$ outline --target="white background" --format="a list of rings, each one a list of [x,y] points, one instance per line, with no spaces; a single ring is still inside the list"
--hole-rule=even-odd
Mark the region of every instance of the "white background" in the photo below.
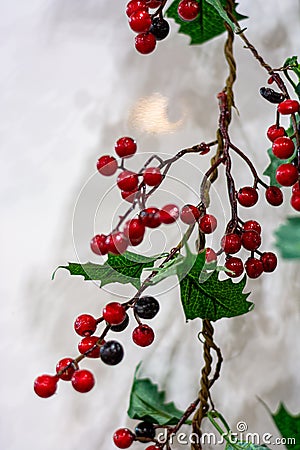
[[[130,423],[126,417],[129,388],[136,364],[144,358],[143,372],[167,388],[168,396],[183,409],[196,397],[201,359],[201,347],[197,339],[200,322],[185,324],[177,289],[160,294],[161,312],[153,324],[158,338],[150,349],[140,350],[130,342],[130,330],[120,337],[126,348],[126,358],[120,366],[108,368],[95,361],[86,362],[96,375],[97,385],[89,394],[79,395],[66,383],[62,383],[57,394],[49,400],[40,399],[33,394],[32,382],[39,373],[51,373],[60,357],[76,355],[77,338],[72,330],[74,317],[83,312],[99,315],[105,302],[116,298],[113,292],[100,292],[94,284],[71,278],[65,270],[58,272],[54,282],[50,276],[57,266],[79,257],[81,261],[96,260],[90,252],[88,242],[94,231],[109,231],[112,216],[119,205],[119,197],[115,189],[98,213],[94,230],[95,205],[112,185],[112,179],[103,179],[95,175],[95,163],[100,154],[112,152],[115,139],[129,133],[137,138],[142,163],[143,153],[160,152],[175,153],[181,148],[214,138],[217,122],[216,93],[223,88],[226,70],[222,55],[224,35],[201,47],[188,47],[188,37],[176,34],[177,26],[172,22],[172,36],[159,44],[155,53],[145,57],[136,53],[124,13],[125,1],[91,0],[1,0],[0,5],[0,57],[1,221],[1,359],[1,426],[0,448],[4,450],[76,450],[113,449],[111,435],[116,428]],[[249,284],[256,307],[248,316],[216,323],[216,339],[223,349],[225,359],[222,376],[214,391],[215,403],[235,429],[238,420],[246,420],[250,431],[275,432],[272,423],[256,396],[261,398],[274,410],[283,399],[292,412],[300,412],[299,383],[300,357],[297,336],[299,329],[299,267],[282,261],[277,271]],[[239,68],[236,89],[236,101],[240,114],[235,116],[232,131],[235,142],[245,150],[262,172],[267,165],[265,129],[274,122],[274,108],[262,100],[258,93],[258,88],[266,84],[267,76],[237,38],[236,51]],[[251,18],[244,22],[249,37],[274,67],[279,67],[286,57],[299,53],[299,2],[295,0],[278,1],[241,0],[239,10]],[[244,217],[259,218],[264,228],[264,250],[272,249],[272,232],[290,211],[288,190],[284,208],[259,207],[242,213]],[[193,175],[196,166],[204,172],[210,163],[208,155],[202,159],[192,158],[191,165],[174,168],[174,176],[184,179],[174,187],[181,202],[193,201],[195,197],[187,188],[198,189],[199,179]],[[219,181],[212,211],[221,218],[228,213],[224,185]],[[168,235],[158,232],[156,241],[169,248],[178,241],[177,227],[169,227]],[[155,102],[154,113],[163,115],[161,133],[147,133],[155,128],[155,120],[148,115],[153,109],[153,99],[163,99],[168,106],[169,117],[160,100]],[[251,180],[243,165],[235,164],[237,185],[249,184]],[[142,107],[142,118],[135,122],[130,119],[142,96],[152,108]],[[160,207],[174,188],[170,189],[155,201]],[[77,197],[89,179],[83,191],[75,208]],[[74,210],[74,243],[72,232]]]

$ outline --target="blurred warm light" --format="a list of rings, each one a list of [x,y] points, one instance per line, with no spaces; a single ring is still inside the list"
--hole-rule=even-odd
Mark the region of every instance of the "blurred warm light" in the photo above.
[[[130,113],[129,120],[132,126],[144,132],[158,134],[170,133],[175,131],[182,126],[185,113],[181,119],[175,122],[171,122],[168,117],[168,98],[158,93],[154,93],[153,95],[141,98],[135,103]]]

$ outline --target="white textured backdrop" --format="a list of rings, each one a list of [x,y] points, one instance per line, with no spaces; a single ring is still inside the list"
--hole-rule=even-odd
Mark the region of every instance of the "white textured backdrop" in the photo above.
[[[137,361],[146,360],[142,370],[168,389],[169,396],[183,409],[196,395],[202,350],[196,337],[200,322],[185,324],[176,289],[160,295],[162,310],[153,324],[157,334],[157,342],[148,349],[139,350],[130,343],[129,330],[119,338],[126,346],[126,358],[120,366],[107,368],[95,361],[85,363],[96,373],[97,385],[89,394],[79,395],[67,383],[60,383],[58,394],[45,401],[33,395],[32,383],[37,374],[52,372],[58,359],[76,354],[77,338],[72,330],[74,318],[83,311],[97,315],[106,301],[116,297],[110,292],[100,292],[95,285],[70,277],[63,270],[51,281],[51,274],[55,267],[77,257],[72,236],[72,227],[74,207],[74,239],[80,260],[94,259],[88,248],[89,239],[93,233],[95,205],[113,182],[95,176],[95,162],[101,153],[111,152],[115,139],[124,134],[134,135],[138,141],[141,153],[156,152],[174,153],[181,148],[214,137],[217,120],[216,93],[222,88],[226,70],[221,54],[224,35],[201,47],[188,47],[188,37],[177,34],[173,22],[171,36],[159,45],[155,53],[145,57],[136,53],[124,13],[125,1],[91,0],[1,0],[0,5],[1,21],[0,25],[1,197],[2,214],[1,253],[1,352],[2,364],[0,388],[2,405],[0,447],[4,450],[80,450],[113,449],[111,435],[116,428],[131,423],[125,418],[130,383]],[[297,339],[299,328],[299,267],[282,262],[276,272],[248,285],[257,308],[246,317],[222,321],[216,325],[216,339],[223,349],[225,359],[221,379],[213,390],[216,405],[233,425],[239,420],[246,420],[251,431],[274,432],[273,425],[256,397],[260,397],[274,409],[282,399],[294,413],[300,411],[299,389],[300,349]],[[239,67],[235,98],[241,115],[235,118],[231,128],[236,143],[246,149],[261,171],[267,165],[265,129],[274,121],[273,108],[259,98],[258,88],[266,84],[266,76],[237,38],[236,53]],[[286,57],[299,53],[299,0],[250,1],[240,0],[240,11],[250,16],[247,34],[272,65],[279,67]],[[170,122],[183,121],[173,133],[148,134],[141,129],[134,129],[128,115],[140,97],[151,97],[158,94],[167,101]],[[264,248],[272,249],[272,231],[291,210],[286,208],[257,208],[245,213],[245,217],[256,216],[264,226]],[[108,231],[118,200],[117,194],[97,216],[97,231]],[[197,179],[192,181],[193,167],[185,166],[184,181],[197,191]],[[246,184],[250,179],[243,166],[235,165],[239,184]],[[191,202],[194,197],[178,185],[178,195]],[[204,171],[209,157],[191,160]],[[174,228],[168,235],[170,247],[177,240]],[[220,198],[226,190],[221,181],[216,184]],[[219,202],[214,213],[223,215]],[[84,189],[75,208],[77,196],[88,180]],[[174,168],[174,175],[182,176],[182,170]],[[164,235],[157,234],[157,239],[163,241]]]

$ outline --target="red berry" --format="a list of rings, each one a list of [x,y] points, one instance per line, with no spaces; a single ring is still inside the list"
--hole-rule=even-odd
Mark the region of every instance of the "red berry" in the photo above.
[[[245,269],[247,274],[249,278],[258,278],[262,273],[264,269],[263,270],[263,265],[262,261],[256,258],[251,257],[246,261],[245,265]]]
[[[202,216],[199,222],[199,226],[201,231],[206,234],[210,234],[211,233],[216,229],[217,225],[217,220],[214,216],[209,214],[204,214],[206,215]]]
[[[293,185],[292,190],[292,194],[299,194],[300,196],[300,182],[298,181]]]
[[[133,239],[133,241],[137,240],[142,239],[145,233],[145,227],[141,220],[139,218],[137,219],[132,219],[126,222],[125,225],[123,232],[125,236],[129,239],[130,243]]]
[[[154,9],[158,8],[161,4],[161,0],[149,0],[151,1],[147,1],[147,5],[149,8]]]
[[[254,206],[257,202],[258,200],[258,196],[257,192],[255,188],[246,186],[246,187],[241,188],[238,193],[237,198],[240,204],[245,207],[250,207]]]
[[[221,241],[221,246],[225,253],[228,254],[233,254],[238,252],[241,248],[241,240],[240,236],[234,233],[231,233],[224,235]]]
[[[279,113],[283,115],[287,115],[295,113],[299,111],[299,102],[295,100],[287,99],[280,103],[277,108]]]
[[[108,252],[115,255],[122,254],[125,252],[129,244],[128,240],[125,235],[121,232],[116,232],[112,234],[111,234],[107,237],[106,242],[108,248]]]
[[[282,137],[278,137],[274,142],[272,146],[272,149],[273,153],[277,158],[282,159],[287,159],[291,157],[293,155],[295,147],[293,141],[288,137],[284,136]]]
[[[143,237],[137,239],[133,239],[130,241],[130,245],[133,246],[138,246],[143,241]]]
[[[99,173],[105,176],[110,176],[114,174],[117,170],[118,169],[118,165],[117,160],[113,157],[109,155],[105,155],[101,157],[100,157],[97,162],[97,169]]]
[[[239,258],[235,257],[231,257],[227,259],[225,263],[225,267],[233,273],[226,272],[227,275],[233,278],[238,277],[242,274],[244,269],[242,260]]]
[[[37,395],[43,398],[47,398],[53,395],[56,391],[57,387],[58,377],[45,374],[36,378],[34,382],[34,390]]]
[[[92,251],[96,254],[101,255],[106,255],[108,252],[108,248],[106,242],[107,236],[106,236],[103,234],[99,235],[97,235],[92,238],[90,242],[90,247]]]
[[[57,375],[59,378],[65,381],[70,381],[75,371],[78,367],[77,365],[72,358],[63,358],[57,363],[56,368],[56,372],[57,374],[62,371],[64,371],[59,375]],[[67,369],[65,368],[68,367]]]
[[[182,221],[183,222],[187,224],[192,224],[196,222],[200,217],[200,213],[199,209],[195,206],[190,204],[186,204],[181,210],[180,217]]]
[[[160,212],[158,208],[152,207],[150,207],[143,210],[139,213],[139,217],[142,222],[145,226],[150,228],[154,228],[158,227],[161,223],[160,216]]]
[[[200,6],[198,2],[194,0],[181,0],[178,6],[178,11],[177,9],[178,14],[182,20],[187,21],[191,21],[195,20],[198,15],[200,11]]]
[[[290,201],[291,205],[296,211],[300,211],[300,195],[298,194],[293,194]]]
[[[121,190],[121,195],[123,199],[130,203],[134,203],[133,202],[135,198],[136,193],[138,192],[138,188],[134,189],[136,190],[130,192],[122,191]]]
[[[118,139],[115,145],[115,151],[118,156],[122,158],[126,158],[130,157],[136,153],[137,147],[136,143],[132,138],[128,137],[123,137],[119,139]]]
[[[248,231],[252,230],[258,232],[256,233],[261,234],[261,228],[260,224],[257,221],[251,220],[244,222],[243,228],[242,226],[243,231]]]
[[[272,76],[268,78],[267,82],[268,84],[272,84],[274,81],[274,80],[273,76]]]
[[[158,168],[153,167],[153,168],[146,168],[143,174],[143,179],[146,185],[147,184],[149,186],[158,186],[161,182],[163,177],[162,176],[160,169]]]
[[[117,302],[111,302],[105,306],[102,312],[103,317],[105,321],[111,325],[118,325],[122,323],[125,320],[126,316],[126,311],[123,305]]]
[[[136,345],[143,347],[150,346],[153,341],[155,336],[153,331],[152,328],[147,325],[143,324],[141,324],[133,330],[132,337],[133,340]]]
[[[88,314],[83,314],[79,316],[75,320],[74,324],[74,328],[77,334],[81,336],[88,336],[92,335],[95,331],[97,327],[97,323],[96,319],[92,316]]]
[[[84,337],[78,344],[78,349],[81,354],[84,354],[89,351],[90,352],[86,354],[87,357],[92,358],[99,358],[100,356],[100,347],[97,343],[99,339],[99,337],[95,336]],[[93,349],[93,350],[90,349],[94,348]]]
[[[134,12],[133,12],[129,19],[129,24],[131,29],[136,32],[139,33],[145,32],[149,31],[152,22],[151,21],[151,17],[149,13],[147,11],[143,10],[138,10]]]
[[[291,186],[297,182],[298,178],[298,171],[296,167],[292,164],[291,163],[287,163],[279,166],[276,171],[276,179],[279,184],[283,186]]]
[[[261,259],[263,266],[264,273],[265,272],[272,272],[276,269],[277,265],[277,258],[275,254],[271,252],[266,252],[264,253],[263,253],[260,259]]]
[[[90,371],[86,370],[76,370],[71,380],[73,388],[77,391],[81,393],[85,393],[88,392],[94,387],[95,381],[93,374]]]
[[[134,172],[124,170],[122,173],[120,173],[117,179],[117,184],[119,188],[123,191],[130,192],[134,191],[137,188],[138,184],[138,178],[137,174],[133,173]]]
[[[154,50],[156,46],[156,40],[155,36],[151,33],[147,32],[149,33],[144,33],[138,34],[135,38],[135,47],[138,52],[142,54],[148,54],[154,51]]]
[[[205,259],[206,259],[206,263],[210,263],[216,261],[217,259],[217,255],[215,251],[211,248],[206,248]]]
[[[126,9],[126,13],[129,18],[134,12],[135,12],[139,10],[143,10],[148,12],[148,8],[145,2],[141,0],[132,0],[127,4]]]
[[[160,211],[160,219],[161,223],[168,224],[170,224],[176,222],[179,216],[179,209],[177,205],[173,204],[167,204],[169,205],[165,205]]]
[[[135,435],[128,429],[126,428],[122,428],[124,429],[119,429],[114,433],[113,438],[114,443],[118,448],[123,449],[129,448],[132,444],[135,439]]]
[[[253,231],[245,231],[242,235],[241,239],[243,247],[248,250],[253,251],[257,249],[261,244],[261,238],[260,234],[255,231],[251,230]]]
[[[268,139],[272,142],[274,142],[277,138],[285,136],[285,129],[282,127],[277,127],[277,125],[273,125],[269,127],[267,131],[267,135]]]
[[[267,188],[265,194],[267,202],[273,206],[278,206],[282,204],[283,202],[283,195],[281,189],[276,186],[271,186]]]

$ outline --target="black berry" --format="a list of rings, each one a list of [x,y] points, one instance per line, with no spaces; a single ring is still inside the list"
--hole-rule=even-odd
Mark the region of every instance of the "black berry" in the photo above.
[[[155,438],[155,429],[153,424],[149,422],[142,422],[137,425],[135,429],[135,433],[137,440],[142,442],[146,442]]]
[[[118,325],[111,326],[111,331],[116,332],[120,332],[124,331],[127,327],[129,323],[129,317],[127,313],[126,316],[123,322]]]
[[[151,33],[155,36],[157,40],[162,40],[166,38],[168,36],[170,29],[169,23],[165,20],[158,17],[152,19],[152,24],[150,30]]]
[[[112,340],[105,343],[100,349],[100,357],[103,362],[108,365],[115,365],[119,364],[122,360],[124,355],[124,351],[122,346],[119,342],[115,341]]]
[[[158,302],[154,297],[148,296],[143,296],[145,297],[140,297],[134,306],[134,310],[135,312],[140,318],[145,319],[150,319],[154,318],[157,314],[160,308],[160,306]]]

